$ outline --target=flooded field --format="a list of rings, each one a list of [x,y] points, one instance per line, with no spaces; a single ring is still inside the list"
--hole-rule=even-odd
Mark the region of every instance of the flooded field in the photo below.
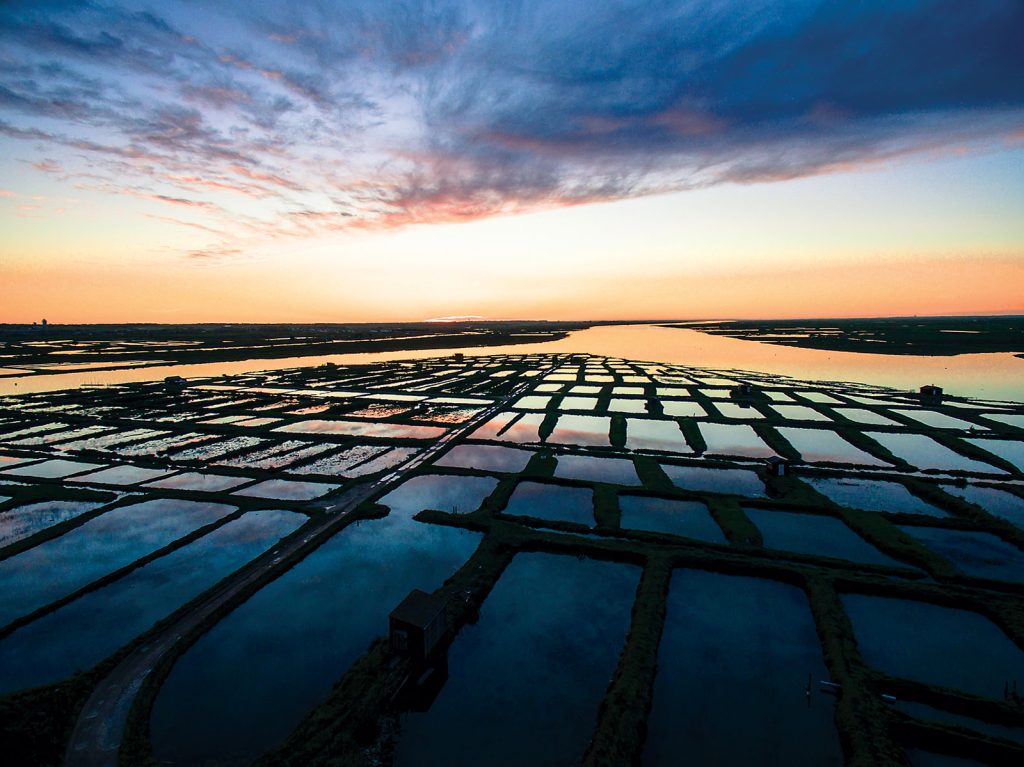
[[[428,712],[403,717],[395,762],[400,765],[512,765],[574,763],[590,737],[597,709],[628,629],[630,608],[639,577],[638,567],[540,554],[518,555],[484,603],[479,621],[463,631],[448,653],[448,681]]]
[[[123,764],[327,764],[329,758],[352,764],[898,764],[957,757],[984,740],[983,763],[1017,763],[1024,746],[998,733],[1024,726],[1024,708],[1012,685],[1023,683],[1024,488],[1022,406],[948,396],[935,400],[866,384],[811,381],[746,370],[525,350],[523,354],[471,355],[298,368],[192,379],[179,389],[144,383],[0,397],[0,700],[17,737],[30,739],[35,715],[118,743]],[[90,695],[117,684],[124,696]]]
[[[833,719],[832,699],[815,690],[808,696],[806,684],[828,676],[805,595],[796,587],[778,582],[683,569],[674,573],[668,595],[667,618],[658,656],[659,674],[656,682],[643,761],[647,765],[677,764],[689,759],[697,764],[748,765],[753,763],[839,765],[843,763]],[[743,737],[735,737],[736,722],[743,722]]]

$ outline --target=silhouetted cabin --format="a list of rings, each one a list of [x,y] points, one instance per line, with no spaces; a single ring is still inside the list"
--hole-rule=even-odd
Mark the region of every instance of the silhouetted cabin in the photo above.
[[[933,398],[941,398],[943,395],[943,389],[935,385],[926,385],[919,388],[919,392],[922,397]]]
[[[754,394],[754,387],[749,383],[743,382],[732,388],[731,395],[735,397],[747,397]]]
[[[393,652],[421,661],[427,658],[440,642],[445,630],[444,611],[446,602],[443,598],[414,589],[389,615],[389,633],[390,645]]]
[[[169,376],[164,378],[164,387],[167,392],[174,393],[180,393],[186,388],[187,382],[182,376]]]
[[[460,362],[464,361],[465,358],[463,353],[455,353],[454,355],[454,359],[456,362]]]
[[[789,470],[790,463],[785,459],[779,456],[770,456],[765,462],[769,476],[786,476]]]

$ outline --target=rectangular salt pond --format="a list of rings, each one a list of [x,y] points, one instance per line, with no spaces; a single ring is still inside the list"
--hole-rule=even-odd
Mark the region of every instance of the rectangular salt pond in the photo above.
[[[532,517],[552,521],[570,522],[592,527],[595,523],[593,509],[593,492],[589,489],[534,482],[521,482],[516,487],[502,513],[507,515]]]
[[[953,417],[940,412],[921,409],[893,409],[891,412],[931,427],[945,429],[966,430],[973,427],[978,428],[976,424]]]
[[[388,470],[398,466],[404,463],[420,452],[420,448],[408,447],[396,447],[388,450],[374,458],[347,471],[350,477],[359,477]]]
[[[337,449],[335,444],[314,444],[293,440],[289,440],[272,447],[253,452],[248,452],[241,455],[214,461],[212,465],[229,467],[271,470],[282,469],[293,464],[321,454],[327,451]]]
[[[592,456],[566,455],[558,455],[554,476],[564,478],[623,485],[636,486],[642,484],[635,470],[635,466],[631,460],[620,458],[608,458]]]
[[[642,763],[649,765],[687,764],[744,767],[751,765],[842,765],[842,756],[833,719],[833,698],[817,692],[817,681],[830,679],[823,662],[820,645],[804,591],[777,581],[683,569],[674,573],[668,597],[666,623],[659,650],[658,667]],[[809,675],[813,682],[810,706],[805,693]]]
[[[663,411],[664,415],[672,417],[687,417],[696,418],[705,417],[707,414],[703,407],[694,401],[682,400],[684,401],[662,401]]]
[[[749,405],[742,405],[730,402],[715,402],[714,405],[721,415],[727,418],[734,419],[764,419],[764,414],[754,407]]]
[[[350,525],[254,595],[203,635],[175,664],[156,698],[151,719],[152,742],[157,760],[182,764],[249,763],[284,739],[312,707],[316,705],[376,637],[387,634],[389,614],[415,587],[429,592],[437,588],[467,560],[481,540],[478,534],[442,526],[422,524],[394,513],[383,519],[363,521]]]
[[[610,418],[606,417],[575,415],[561,415],[558,420],[555,428],[548,439],[549,442],[585,446],[609,446]]]
[[[393,515],[407,517],[411,517],[426,509],[432,509],[455,513],[470,513],[477,510],[498,484],[498,480],[492,477],[446,475],[420,475],[405,481],[398,487],[377,501],[388,507]]]
[[[676,421],[661,421],[646,419],[626,419],[627,429],[626,448],[633,450],[655,450],[680,454],[692,454],[693,450],[686,441]]]
[[[280,479],[270,479],[235,492],[234,495],[277,500],[310,501],[321,497],[339,488],[341,485]]]
[[[108,433],[112,431],[111,427],[99,426],[90,426],[81,428],[25,437],[18,439],[5,438],[5,444],[13,446],[42,446],[65,441],[76,440]]]
[[[379,445],[372,446],[364,445],[359,445],[328,455],[316,458],[311,462],[289,468],[287,473],[299,475],[311,474],[326,475],[345,475],[356,466],[385,452],[389,448]]]
[[[743,511],[754,525],[761,531],[765,547],[807,555],[837,558],[859,563],[897,567],[909,566],[886,555],[864,540],[837,518],[818,515],[744,507]]]
[[[714,543],[727,544],[727,539],[712,517],[706,504],[698,501],[689,501],[642,496],[622,495],[618,498],[621,513],[620,528],[627,529],[667,533]]]
[[[900,529],[915,538],[948,561],[958,570],[968,576],[1006,581],[1024,582],[1024,553],[1015,546],[990,533],[901,524]]]
[[[276,428],[274,432],[332,435],[361,436],[400,439],[437,439],[445,433],[446,429],[439,427],[363,421],[356,421],[308,419]]]
[[[87,472],[101,469],[105,465],[58,459],[53,459],[29,465],[17,465],[3,470],[3,474],[7,477],[17,477],[21,476],[37,478],[60,479]]]
[[[518,554],[485,601],[477,622],[464,627],[448,652],[449,677],[428,712],[404,715],[396,755],[398,765],[486,765],[490,766],[577,764],[595,727],[598,707],[614,669],[629,626],[631,608],[640,574],[639,567],[543,554]]]
[[[104,502],[72,500],[47,500],[25,504],[0,512],[0,547],[7,546],[60,523],[74,518],[100,507]],[[0,500],[7,499],[0,495]]]
[[[973,439],[967,438],[966,441],[1000,458],[1016,467],[1019,472],[1024,472],[1024,441],[1000,439],[989,439],[981,438]]]
[[[646,400],[640,399],[634,399],[612,398],[608,407],[609,412],[620,413],[633,413],[642,414],[647,412],[647,405]]]
[[[59,537],[45,542],[0,562],[0,592],[5,595],[0,605],[0,626],[71,593],[93,581],[133,562],[231,513],[234,509],[227,505],[163,499],[122,506],[99,515]]]
[[[523,415],[504,431],[498,438],[500,440],[521,443],[540,442],[539,429],[545,418],[544,413],[529,413]]]
[[[917,514],[935,517],[947,517],[948,513],[916,497],[901,483],[889,481],[845,478],[802,477],[801,480],[837,504],[846,507],[878,512]]]
[[[861,654],[869,665],[888,675],[960,690],[984,697],[1002,699],[1005,682],[1019,679],[1024,663],[1024,653],[990,619],[971,611],[944,607],[920,601],[850,593],[841,596],[844,608],[851,621]]]
[[[926,704],[912,701],[899,700],[896,704],[897,709],[919,720],[949,723],[997,737],[1015,741],[1024,744],[1024,727],[1014,727],[995,724],[982,720],[932,707]]]
[[[832,411],[860,424],[890,426],[899,425],[897,422],[879,413],[867,409],[857,408],[835,407]]]
[[[184,491],[213,493],[226,491],[254,481],[252,478],[195,472],[185,472],[152,482],[147,483],[146,487]]]
[[[120,486],[137,484],[165,476],[171,472],[165,469],[155,469],[128,465],[112,467],[88,474],[75,477],[74,483],[90,483],[103,485]]]
[[[911,465],[923,470],[958,471],[1005,474],[1004,471],[986,463],[982,463],[966,457],[940,444],[930,437],[920,434],[864,432],[866,436],[878,442],[896,456],[905,460]]]
[[[454,447],[434,463],[438,466],[461,468],[471,468],[486,471],[517,473],[523,470],[534,454],[532,451],[516,448],[490,445],[462,444]]]
[[[706,453],[755,458],[761,458],[775,455],[774,451],[764,443],[750,425],[699,422],[699,429],[707,445]]]
[[[887,467],[891,464],[873,456],[848,442],[835,432],[829,430],[794,427],[777,427],[777,431],[799,452],[804,462],[820,462]]]
[[[598,399],[594,397],[578,396],[565,396],[562,400],[559,406],[559,411],[591,411],[595,409],[598,403]]]
[[[972,485],[961,487],[954,485],[941,485],[944,491],[979,506],[988,513],[1020,526],[1024,527],[1024,499],[999,489]]]
[[[661,467],[670,480],[679,488],[697,493],[706,492],[736,495],[751,497],[765,497],[765,486],[756,472],[744,469],[716,469],[697,466],[680,466],[662,463]]]
[[[545,396],[530,395],[521,398],[514,403],[513,408],[517,409],[534,410],[543,410],[547,407],[551,400],[551,396]]]
[[[499,434],[507,428],[515,419],[519,414],[505,411],[497,414],[490,419],[478,428],[470,435],[469,439],[488,440],[499,439]],[[537,414],[543,419],[543,414]]]
[[[645,388],[641,386],[614,386],[611,391],[615,397],[628,397],[632,396],[641,397],[645,394]]]
[[[984,417],[990,420],[1024,429],[1024,414],[984,413]]]
[[[843,401],[825,393],[812,391],[803,391],[799,392],[801,396],[813,402],[824,404],[843,404]]]
[[[801,405],[794,405],[774,404],[770,407],[775,410],[780,416],[788,420],[832,421],[829,417],[810,407]]]
[[[0,641],[0,693],[57,682],[75,672],[89,668],[187,602],[206,590],[299,527],[305,520],[305,516],[285,511],[252,511],[209,533],[196,541],[142,567],[109,585],[90,593],[19,629]]]

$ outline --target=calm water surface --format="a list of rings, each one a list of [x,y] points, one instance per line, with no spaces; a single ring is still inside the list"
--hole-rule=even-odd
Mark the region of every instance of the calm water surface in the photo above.
[[[860,594],[845,594],[840,598],[853,626],[859,648],[866,662],[878,670],[889,675],[957,689],[985,697],[1002,699],[1005,681],[1020,678],[1024,663],[1024,653],[990,620],[978,613],[939,606],[924,602]]]
[[[817,692],[817,681],[829,679],[806,597],[800,589],[781,582],[683,569],[673,575],[668,600],[666,623],[659,651],[658,668],[643,760],[648,765],[692,764],[744,767],[751,765],[840,765],[843,761],[833,720],[833,699]],[[814,681],[810,705],[805,694],[808,676]]]
[[[258,592],[210,630],[178,660],[156,698],[151,721],[153,748],[161,764],[247,764],[282,741],[376,637],[387,634],[388,614],[414,588],[433,591],[468,559],[481,539],[478,534],[420,523],[394,512],[384,519],[359,522],[341,531],[290,570]]]
[[[71,593],[93,581],[160,549],[203,526],[218,520],[235,510],[231,506],[166,499],[148,501],[116,508],[91,519],[79,527],[0,562],[0,591],[5,597],[0,603],[0,626]]]
[[[519,554],[483,604],[478,622],[463,629],[449,651],[449,679],[427,713],[405,716],[397,752],[399,765],[494,765],[577,765],[596,724],[598,707],[615,667],[629,626],[631,609],[640,573],[635,566],[543,554]]]
[[[228,523],[194,542],[146,565],[113,583],[88,594],[17,630],[0,642],[0,693],[54,682],[90,667],[179,607],[207,589],[293,531],[307,519],[302,515],[285,511],[254,511]]]
[[[727,369],[751,370],[810,380],[849,381],[912,390],[928,382],[942,385],[948,393],[971,397],[1024,401],[1024,360],[1008,353],[959,355],[951,357],[935,357],[834,352],[775,345],[716,336],[689,329],[639,325],[598,327],[575,332],[560,341],[499,347],[470,347],[416,351],[301,357],[272,360],[248,360],[237,362],[163,366],[151,368],[45,375],[22,378],[0,378],[0,394],[28,393],[76,387],[83,384],[107,384],[162,380],[168,374],[186,377],[214,376],[333,363],[357,364],[429,358],[459,352],[469,355],[552,353],[584,353],[647,361]]]

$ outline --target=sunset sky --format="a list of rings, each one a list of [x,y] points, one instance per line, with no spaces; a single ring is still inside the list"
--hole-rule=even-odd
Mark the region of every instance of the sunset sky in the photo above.
[[[0,322],[395,321],[452,315],[562,319],[842,316],[1024,312],[1024,9],[1021,0],[810,2],[448,1],[53,3],[35,1],[0,4]]]

